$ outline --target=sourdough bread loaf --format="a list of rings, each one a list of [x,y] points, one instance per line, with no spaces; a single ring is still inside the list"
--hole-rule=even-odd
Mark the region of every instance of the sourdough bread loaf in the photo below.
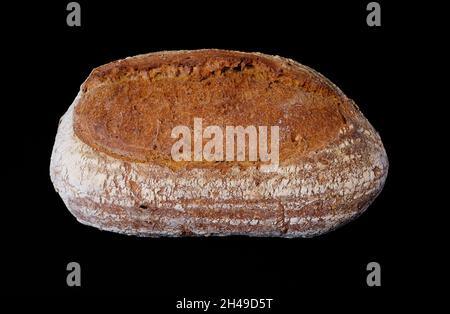
[[[198,50],[150,53],[113,62],[94,69],[82,86],[78,95],[60,121],[51,159],[50,174],[55,188],[71,212],[81,223],[115,232],[145,236],[232,235],[307,237],[327,232],[353,219],[362,213],[382,190],[388,171],[388,160],[380,137],[353,102],[328,80],[313,70],[292,60],[263,54],[218,50]],[[201,118],[204,125],[231,126],[279,126],[279,167],[265,171],[261,161],[175,161],[170,154],[174,140],[170,132],[178,125],[192,126],[194,118]]]

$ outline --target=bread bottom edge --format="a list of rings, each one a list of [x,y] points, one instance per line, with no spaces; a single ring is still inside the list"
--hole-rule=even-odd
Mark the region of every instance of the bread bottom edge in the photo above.
[[[238,223],[230,218],[214,219],[194,217],[188,217],[181,215],[177,217],[156,217],[148,216],[144,219],[140,216],[135,217],[124,215],[114,215],[112,209],[103,204],[86,204],[76,200],[70,200],[65,203],[74,217],[82,224],[106,231],[132,236],[157,238],[162,237],[213,237],[236,236],[283,238],[309,238],[325,234],[337,229],[356,219],[367,209],[379,193],[375,193],[350,204],[343,205],[332,214],[327,211],[299,209],[296,217],[282,213],[278,216],[263,219],[255,223],[242,220]],[[96,209],[86,212],[86,206]],[[307,213],[314,213],[313,215]]]

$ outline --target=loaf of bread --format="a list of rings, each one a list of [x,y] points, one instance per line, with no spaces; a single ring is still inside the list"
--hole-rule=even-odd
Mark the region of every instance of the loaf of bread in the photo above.
[[[114,232],[144,236],[229,235],[308,237],[328,232],[360,215],[382,190],[388,171],[388,160],[380,137],[355,104],[327,79],[315,71],[290,59],[258,53],[212,50],[158,52],[123,59],[95,68],[82,85],[79,93],[60,121],[51,159],[50,174],[55,188],[70,211],[81,223]],[[268,167],[266,159],[237,158],[237,147],[229,160],[206,160],[195,154],[176,159],[173,154],[174,143],[178,140],[173,133],[177,126],[193,127],[195,119],[202,122],[203,130],[208,126],[217,126],[224,129],[228,126],[277,126],[279,134],[277,164]]]

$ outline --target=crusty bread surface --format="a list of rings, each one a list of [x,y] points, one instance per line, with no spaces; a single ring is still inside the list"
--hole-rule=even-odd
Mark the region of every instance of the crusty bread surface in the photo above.
[[[380,137],[355,104],[327,79],[313,70],[292,60],[276,56],[211,49],[207,50],[159,52],[119,60],[94,69],[82,86],[78,95],[60,121],[51,159],[50,173],[53,184],[71,213],[82,223],[106,230],[143,236],[218,235],[234,235],[306,237],[324,233],[349,221],[361,214],[381,191],[387,175],[388,160]],[[232,126],[280,126],[279,167],[265,171],[261,161],[173,161],[171,148],[175,140],[171,136],[172,129],[179,125],[192,126],[194,118],[202,118],[203,125]]]

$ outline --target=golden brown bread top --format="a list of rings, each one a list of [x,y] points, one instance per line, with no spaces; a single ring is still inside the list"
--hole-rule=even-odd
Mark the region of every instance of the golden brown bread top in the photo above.
[[[183,166],[218,167],[227,168],[236,163],[243,165],[255,164],[259,162],[225,162],[219,164],[211,162],[173,162],[171,155],[171,148],[175,140],[171,136],[172,127],[186,125],[193,129],[193,118],[202,118],[204,127],[209,125],[228,126],[280,126],[280,164],[286,163],[292,156],[300,156],[323,147],[336,139],[340,129],[360,112],[355,111],[351,102],[333,84],[312,70],[288,59],[260,54],[218,50],[198,50],[196,51],[160,52],[120,60],[95,68],[83,85],[81,100],[75,109],[74,120],[74,133],[86,144],[114,157],[136,162],[151,162],[175,168]]]

